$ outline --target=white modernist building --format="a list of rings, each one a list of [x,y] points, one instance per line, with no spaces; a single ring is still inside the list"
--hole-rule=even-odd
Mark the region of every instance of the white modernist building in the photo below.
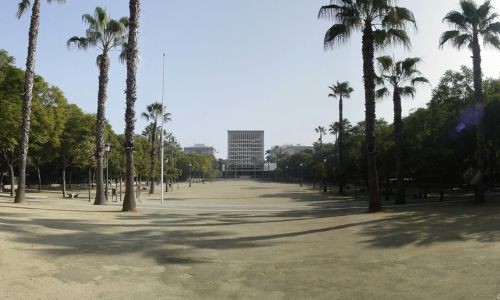
[[[261,170],[264,160],[264,131],[260,130],[254,131],[244,131],[228,130],[228,167],[225,169],[229,172],[248,173],[255,171],[257,169]]]

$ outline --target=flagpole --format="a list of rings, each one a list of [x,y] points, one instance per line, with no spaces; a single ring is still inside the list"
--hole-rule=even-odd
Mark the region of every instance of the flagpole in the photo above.
[[[162,92],[161,99],[162,103],[161,118],[161,139],[160,137],[161,142],[160,147],[161,151],[160,158],[161,169],[160,173],[161,181],[161,205],[163,205],[164,199],[164,143],[163,139],[164,135],[164,113],[165,115],[164,107],[165,109],[164,102],[164,92],[165,70],[165,54],[163,54],[162,71]]]

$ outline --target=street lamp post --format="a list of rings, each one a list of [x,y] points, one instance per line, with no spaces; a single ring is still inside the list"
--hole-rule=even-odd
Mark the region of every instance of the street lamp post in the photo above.
[[[192,181],[191,177],[192,171],[192,165],[193,164],[189,163],[189,187],[191,187]]]
[[[285,170],[285,182],[288,182],[288,167],[289,169],[288,165],[286,165]]]
[[[327,192],[326,176],[326,164],[327,160],[325,157],[323,160],[324,164],[324,168],[323,181],[323,192]]]
[[[109,158],[110,144],[108,143],[105,144],[106,160],[106,179],[105,192],[105,196],[107,202],[108,200],[108,192],[109,174]]]
[[[299,184],[301,188],[302,186],[302,178],[303,172],[302,174],[303,163],[300,163],[300,179]]]

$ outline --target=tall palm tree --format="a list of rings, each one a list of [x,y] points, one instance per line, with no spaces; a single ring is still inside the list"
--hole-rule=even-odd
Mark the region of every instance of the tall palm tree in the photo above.
[[[475,203],[479,204],[484,202],[483,172],[485,163],[484,155],[484,122],[482,117],[484,108],[481,63],[481,57],[480,36],[484,45],[491,45],[500,51],[500,22],[498,22],[498,14],[494,12],[490,1],[488,0],[479,6],[473,0],[462,0],[460,3],[461,11],[451,11],[444,17],[443,21],[449,24],[454,30],[447,31],[442,34],[439,44],[441,48],[448,43],[459,49],[466,46],[472,51],[475,105],[476,115],[476,146],[475,161],[476,165],[475,186]]]
[[[154,178],[155,167],[156,145],[156,141],[160,132],[158,132],[158,122],[161,121],[163,115],[163,121],[166,122],[171,120],[170,113],[164,113],[167,107],[162,107],[162,103],[156,102],[147,106],[147,111],[142,113],[141,115],[146,121],[150,122],[149,128],[150,154],[150,189],[149,193],[152,194],[154,193],[154,185],[155,187]]]
[[[318,127],[314,129],[316,133],[320,134],[319,135],[319,139],[318,140],[320,144],[320,150],[322,150],[323,140],[323,136],[327,134],[327,133],[326,129],[322,126],[318,126]]]
[[[382,87],[376,91],[376,95],[379,99],[385,97],[392,93],[394,109],[394,130],[395,152],[396,168],[397,188],[395,205],[406,204],[405,197],[403,171],[401,166],[402,152],[402,131],[403,127],[401,101],[402,97],[414,97],[416,92],[415,83],[428,83],[428,81],[416,67],[421,62],[421,58],[407,58],[400,61],[395,61],[391,56],[383,56],[377,58],[380,74],[377,81]]]
[[[129,7],[130,14],[129,21],[129,32],[128,36],[126,57],[127,67],[126,92],[125,133],[126,172],[125,185],[126,190],[123,204],[122,211],[136,211],[136,203],[134,191],[134,141],[135,119],[135,104],[137,97],[137,92],[136,79],[138,59],[138,44],[139,26],[140,4],[140,0],[129,0]]]
[[[14,202],[17,203],[21,203],[25,202],[26,169],[28,151],[31,114],[32,95],[34,79],[34,73],[36,54],[37,41],[40,21],[40,14],[41,0],[33,0],[29,32],[29,37],[24,84],[23,102],[22,111],[22,121],[19,142],[19,161],[18,186]],[[18,5],[17,17],[20,18],[29,8],[31,4],[31,0],[21,0]],[[55,2],[63,3],[66,0],[47,0],[48,3]]]
[[[106,118],[105,117],[105,103],[107,99],[108,74],[110,65],[109,52],[118,47],[121,47],[123,52],[127,37],[128,18],[124,17],[118,20],[110,19],[106,11],[100,7],[95,7],[94,15],[84,14],[81,19],[89,26],[84,37],[74,36],[67,41],[68,47],[75,46],[80,49],[86,50],[90,48],[97,48],[102,52],[97,57],[96,62],[99,68],[99,81],[97,105],[96,127],[96,151],[95,155],[96,161],[96,195],[94,205],[104,205],[106,199],[104,194],[103,167],[102,161],[104,149],[104,130]]]
[[[343,194],[345,181],[343,167],[343,144],[344,138],[343,115],[343,99],[348,99],[353,91],[353,88],[349,86],[349,82],[338,82],[334,85],[329,87],[331,92],[327,97],[338,98],[339,104],[339,136],[338,140],[339,162],[339,169],[340,173],[339,180],[339,194]]]
[[[334,20],[336,23],[325,33],[324,45],[326,49],[348,41],[354,31],[362,31],[362,44],[363,72],[365,96],[365,130],[367,146],[369,182],[369,211],[374,212],[381,209],[376,162],[375,139],[375,82],[374,57],[375,47],[382,47],[396,42],[409,48],[410,40],[405,30],[408,24],[416,25],[415,19],[411,11],[403,7],[393,6],[394,0],[330,0],[330,5],[321,6],[318,17]]]

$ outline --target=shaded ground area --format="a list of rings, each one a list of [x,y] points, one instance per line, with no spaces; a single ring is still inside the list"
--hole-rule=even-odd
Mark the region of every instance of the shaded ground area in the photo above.
[[[191,189],[182,184],[180,189],[166,195],[165,203],[161,207],[158,195],[144,195],[138,213],[121,213],[119,203],[110,202],[106,207],[94,207],[84,199],[58,199],[55,193],[36,193],[27,205],[15,205],[6,197],[0,197],[0,299],[84,299],[95,298],[120,299],[413,299],[495,299],[500,292],[500,207],[497,194],[490,194],[487,206],[475,207],[468,196],[453,197],[450,202],[419,205],[415,200],[411,206],[386,208],[383,213],[365,214],[366,199],[349,197],[341,198],[293,185],[244,181],[195,184]]]

